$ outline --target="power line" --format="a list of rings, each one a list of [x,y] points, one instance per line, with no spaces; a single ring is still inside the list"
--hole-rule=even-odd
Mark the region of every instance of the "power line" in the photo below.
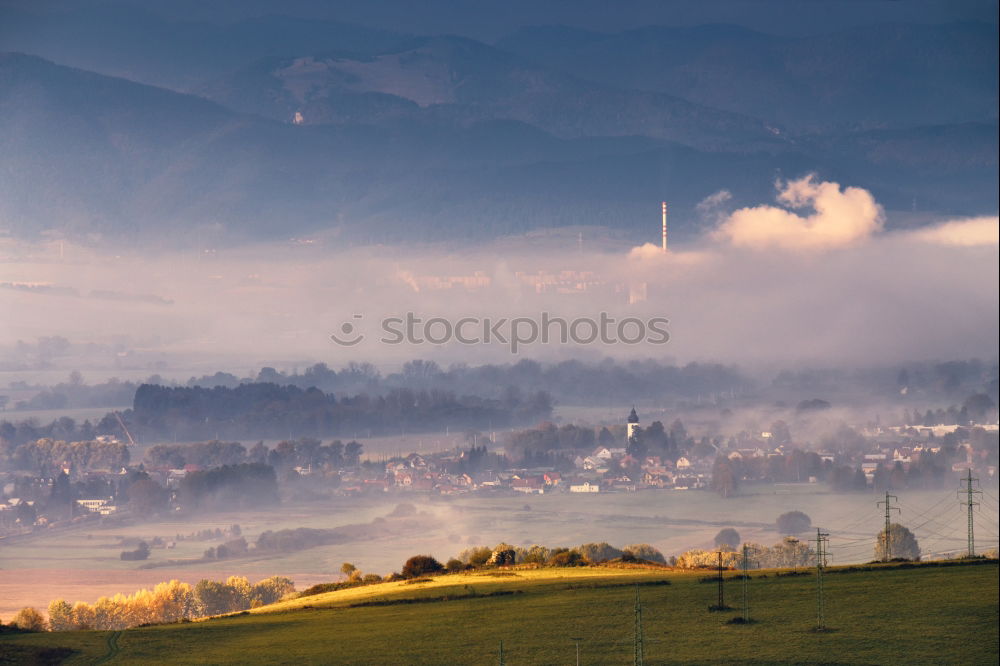
[[[852,511],[836,519],[828,521],[823,521],[827,524],[837,526],[838,531],[843,532],[847,532],[861,525],[869,520],[869,516],[862,514],[862,516],[845,526],[841,527],[840,523],[845,520],[858,515],[858,511]]]
[[[925,511],[915,510],[907,504],[905,507],[909,513],[913,513],[917,514],[917,518],[927,518],[927,520],[919,526],[913,529],[918,529],[928,522],[937,522],[937,519],[946,514],[953,505],[944,503],[951,499],[947,496],[944,497]],[[930,517],[927,516],[939,506],[942,506],[942,510]],[[902,503],[899,504],[903,507]]]
[[[837,539],[842,539],[844,540],[834,546],[834,548],[839,548],[850,545],[853,543],[868,543],[872,540],[872,536],[866,536],[859,539],[846,539],[843,537],[831,537]]]
[[[899,502],[899,506],[905,506],[908,512],[912,512],[922,517],[930,515],[939,516],[953,509],[954,505],[951,502],[951,498],[950,494],[944,494],[939,500],[929,507],[922,509],[910,504],[909,502]],[[934,511],[940,508],[940,511]]]
[[[990,536],[996,537],[999,536],[997,532],[997,523],[983,515],[981,512],[977,512],[976,518],[979,522],[979,533],[984,533]]]
[[[954,527],[954,525],[949,523],[943,523],[938,520],[943,516],[939,515],[939,516],[927,518],[926,520],[913,528],[913,532],[922,529],[928,525],[932,525],[938,529],[946,531]]]
[[[953,532],[949,534],[942,534],[939,532],[932,530],[928,528],[924,527],[923,531],[939,539],[945,540],[947,541],[964,540],[961,536]],[[952,531],[958,529],[958,525],[952,527]]]
[[[991,493],[987,491],[983,491],[985,497],[991,500],[995,503],[999,505],[1000,505],[1000,500],[996,497],[994,497]]]
[[[829,525],[837,525],[837,530],[842,533],[849,532],[862,525],[869,522],[871,516],[862,514],[860,518],[845,526],[841,527],[839,525],[839,521],[823,521]],[[853,511],[850,515],[857,515]]]

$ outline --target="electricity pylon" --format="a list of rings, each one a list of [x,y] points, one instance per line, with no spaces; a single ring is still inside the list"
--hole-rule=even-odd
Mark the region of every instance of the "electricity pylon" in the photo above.
[[[741,564],[742,572],[742,614],[743,622],[747,624],[750,620],[749,611],[749,591],[748,587],[749,579],[748,568],[749,570],[748,553],[748,548],[747,544],[743,544],[742,549],[742,560]]]
[[[642,609],[638,583],[635,588],[635,617],[634,640],[634,666],[642,666],[644,659],[644,648],[642,618]]]
[[[891,511],[901,512],[899,508],[890,506],[893,499],[898,501],[898,497],[890,494],[886,491],[885,496],[885,500],[877,502],[877,506],[885,505],[885,525],[883,538],[884,542],[883,562],[887,562],[891,560],[891,537],[890,533],[891,517]]]
[[[817,596],[817,630],[825,630],[825,605],[823,581],[823,571],[826,565],[826,557],[825,546],[828,541],[829,534],[822,532],[817,528],[816,542]]]
[[[960,504],[967,507],[968,517],[967,535],[968,557],[975,557],[974,530],[974,507],[980,505],[975,500],[975,494],[982,494],[982,491],[973,489],[973,481],[978,483],[978,479],[971,476],[971,469],[968,469],[966,478],[961,480],[965,486],[962,490],[958,491],[960,495],[964,494],[965,498]]]

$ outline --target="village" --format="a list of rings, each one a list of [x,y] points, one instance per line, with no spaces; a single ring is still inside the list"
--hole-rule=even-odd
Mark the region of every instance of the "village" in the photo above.
[[[988,486],[996,483],[997,424],[962,427],[953,425],[865,427],[855,431],[855,438],[841,446],[815,450],[812,442],[795,443],[775,432],[743,433],[726,441],[688,437],[660,448],[644,443],[644,433],[634,408],[623,425],[620,447],[606,441],[589,450],[570,448],[545,450],[544,456],[524,454],[515,463],[502,447],[474,446],[447,451],[380,458],[362,456],[363,446],[357,443],[322,445],[316,440],[283,441],[270,450],[259,444],[248,451],[242,444],[217,442],[172,447],[170,454],[184,464],[173,466],[148,460],[130,462],[128,446],[113,436],[100,436],[94,443],[44,443],[55,473],[35,476],[25,470],[4,472],[0,479],[0,534],[9,535],[109,518],[146,518],[157,513],[206,511],[211,507],[189,501],[194,481],[228,466],[256,464],[265,469],[264,481],[245,481],[241,491],[251,495],[261,490],[259,483],[273,484],[274,499],[397,494],[438,496],[487,495],[595,494],[664,491],[715,491],[727,497],[746,492],[787,492],[795,484],[824,484],[833,492],[881,492],[895,489],[948,487],[957,476],[972,472]],[[91,454],[84,459],[69,453],[86,446]],[[663,431],[662,424],[652,423],[649,432]]]

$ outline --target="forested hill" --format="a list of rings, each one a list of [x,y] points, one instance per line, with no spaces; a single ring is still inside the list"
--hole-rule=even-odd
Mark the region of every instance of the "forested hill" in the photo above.
[[[181,440],[213,438],[242,439],[261,439],[311,436],[324,437],[359,433],[372,434],[442,430],[446,428],[474,428],[503,427],[536,422],[551,416],[552,400],[543,392],[522,395],[514,390],[501,399],[459,396],[447,391],[396,389],[379,396],[360,395],[337,398],[314,387],[306,389],[269,383],[250,383],[231,388],[173,387],[144,384],[137,389],[132,410],[125,416],[140,437],[168,437]]]

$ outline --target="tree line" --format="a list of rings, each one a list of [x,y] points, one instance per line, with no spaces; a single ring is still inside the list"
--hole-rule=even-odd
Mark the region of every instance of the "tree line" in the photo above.
[[[505,440],[505,448],[513,458],[535,459],[551,453],[566,452],[588,455],[598,446],[613,448],[626,448],[628,453],[638,460],[648,456],[656,456],[673,461],[693,450],[698,456],[715,451],[707,437],[697,441],[688,434],[682,422],[677,418],[668,429],[659,421],[655,421],[645,428],[637,428],[630,439],[626,442],[626,431],[623,425],[595,428],[568,424],[560,426],[547,422],[534,427],[509,433]]]
[[[9,469],[29,470],[45,475],[50,475],[63,466],[69,466],[73,469],[82,471],[103,470],[117,472],[128,465],[130,461],[130,452],[125,444],[115,441],[100,441],[96,440],[70,441],[42,438],[14,446],[3,443],[8,440],[0,440],[0,464]]]
[[[545,364],[526,359],[515,363],[472,366],[460,363],[443,368],[434,361],[416,360],[405,363],[398,373],[382,374],[373,364],[352,362],[338,370],[318,362],[301,372],[284,372],[265,366],[255,375],[241,378],[229,373],[218,373],[188,380],[187,386],[226,386],[232,388],[245,383],[266,382],[345,393],[379,394],[402,388],[417,390],[439,389],[499,398],[512,387],[522,391],[542,390],[562,400],[585,404],[606,404],[609,395],[625,401],[643,400],[651,395],[687,397],[704,396],[745,389],[751,382],[734,367],[708,363],[691,363],[684,366],[669,365],[653,360],[638,362],[619,362],[609,359],[594,364],[574,360]]]
[[[34,419],[0,421],[0,455],[9,459],[17,446],[43,439],[67,441],[92,441],[104,435],[125,439],[119,416],[137,439],[183,440],[284,438],[416,432],[461,428],[470,429],[503,428],[536,422],[551,417],[553,401],[547,392],[538,390],[525,391],[510,386],[496,398],[457,394],[451,390],[394,388],[382,394],[360,394],[338,397],[319,389],[269,383],[251,383],[231,387],[175,387],[144,383],[135,390],[132,409],[109,413],[94,423],[88,419],[81,423],[64,416],[42,425]]]
[[[338,398],[315,387],[304,389],[290,385],[255,383],[230,388],[172,387],[144,384],[137,389],[131,410],[125,414],[131,428],[140,436],[183,439],[240,438],[323,437],[347,433],[373,434],[460,428],[504,427],[546,418],[551,414],[552,402],[548,395],[541,391],[527,394],[512,389],[500,399],[487,399],[475,396],[458,396],[450,391],[395,389],[383,395],[362,394]]]
[[[32,628],[37,631],[108,630],[120,630],[143,625],[179,622],[196,618],[241,611],[275,602],[295,592],[294,583],[287,578],[275,576],[251,584],[246,577],[231,576],[226,581],[201,580],[195,586],[176,580],[157,584],[153,589],[141,589],[130,595],[118,594],[111,597],[101,597],[94,605],[81,601],[71,604],[63,599],[55,599],[48,606],[48,622],[35,608],[21,610],[22,622],[36,618]]]
[[[187,465],[196,465],[202,467],[214,467],[247,463],[266,464],[281,472],[294,467],[307,467],[339,469],[359,466],[364,450],[363,445],[353,440],[345,443],[340,440],[333,440],[326,444],[313,437],[304,437],[294,440],[282,440],[271,449],[259,441],[249,449],[241,443],[215,440],[188,444],[161,444],[148,448],[144,461],[153,468],[166,467],[179,470]]]
[[[901,461],[878,464],[873,473],[872,485],[860,465],[841,464],[821,458],[816,452],[793,449],[785,454],[772,454],[765,457],[730,458],[722,454],[717,455],[712,467],[710,486],[723,497],[735,496],[743,482],[794,483],[808,482],[811,478],[828,483],[833,490],[839,492],[864,491],[873,488],[877,492],[890,490],[943,488],[948,482],[948,474],[953,462],[964,459],[964,453],[953,447],[943,446],[937,453],[926,450],[920,453],[919,459],[904,467]]]

